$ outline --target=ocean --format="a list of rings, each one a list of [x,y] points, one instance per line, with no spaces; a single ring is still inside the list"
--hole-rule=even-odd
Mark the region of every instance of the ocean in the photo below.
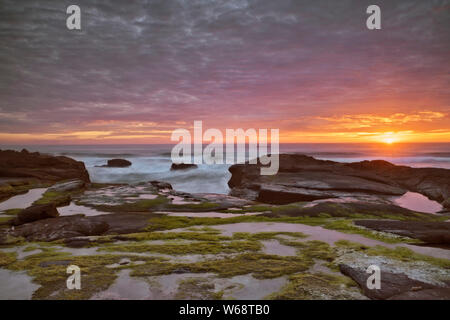
[[[130,183],[153,180],[158,180],[170,182],[176,190],[194,193],[228,193],[229,189],[227,183],[231,176],[228,170],[229,164],[216,165],[201,164],[197,169],[177,171],[170,171],[171,162],[170,155],[173,145],[164,144],[140,145],[32,145],[0,146],[2,150],[8,149],[19,150],[25,148],[32,152],[39,152],[54,155],[64,155],[84,162],[93,182],[106,183]],[[280,144],[280,153],[297,153],[309,155],[319,159],[323,159],[344,162],[381,159],[400,165],[405,165],[415,167],[436,167],[450,169],[450,143],[396,143],[391,145],[387,144]],[[107,160],[114,158],[123,158],[132,162],[132,166],[125,168],[115,168],[97,167],[106,164]]]

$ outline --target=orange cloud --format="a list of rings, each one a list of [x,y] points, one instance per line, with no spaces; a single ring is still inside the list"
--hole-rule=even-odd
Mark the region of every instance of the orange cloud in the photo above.
[[[413,114],[396,113],[389,116],[383,116],[372,114],[364,114],[344,115],[328,117],[319,116],[313,118],[320,120],[322,120],[333,123],[335,126],[337,123],[339,128],[349,129],[362,128],[369,128],[382,125],[400,125],[415,122],[431,122],[435,120],[441,119],[446,117],[446,114],[441,112],[427,111],[421,111]]]

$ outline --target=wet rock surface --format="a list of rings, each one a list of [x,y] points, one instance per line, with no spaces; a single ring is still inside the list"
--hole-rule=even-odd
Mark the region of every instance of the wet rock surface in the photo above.
[[[450,222],[435,222],[413,221],[404,221],[382,220],[355,220],[353,224],[380,231],[393,233],[399,235],[421,240],[426,243],[435,244],[443,244],[450,245]]]
[[[369,289],[367,286],[367,279],[369,278],[370,274],[365,270],[354,268],[348,265],[340,264],[339,269],[343,274],[348,276],[357,282],[364,294],[371,299],[382,300],[389,299],[393,300],[400,299],[416,299],[420,300],[427,299],[441,299],[445,300],[450,299],[450,287],[442,287],[409,278],[407,275],[400,273],[396,273],[381,271],[381,284],[380,289]]]
[[[230,194],[236,196],[267,203],[283,204],[301,201],[310,201],[320,199],[354,196],[372,195],[387,196],[400,196],[409,190],[423,194],[430,198],[447,205],[446,199],[450,198],[450,170],[437,168],[413,168],[402,166],[397,166],[385,161],[378,160],[353,163],[341,163],[315,159],[309,156],[292,154],[281,154],[279,161],[279,172],[273,176],[265,176],[260,174],[261,164],[237,164],[228,168],[232,175],[228,183],[232,189]]]
[[[75,180],[64,182],[54,184],[52,187],[48,188],[48,191],[55,192],[64,192],[78,190],[86,186],[86,182],[78,179],[75,179]]]

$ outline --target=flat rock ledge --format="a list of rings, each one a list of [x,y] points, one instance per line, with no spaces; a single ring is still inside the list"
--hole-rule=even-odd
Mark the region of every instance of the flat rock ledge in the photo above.
[[[371,275],[364,270],[357,269],[345,264],[340,264],[339,267],[340,271],[345,275],[353,279],[360,287],[364,295],[371,299],[378,300],[450,300],[450,286],[448,285],[444,287],[423,282],[409,278],[406,274],[399,273],[383,272],[381,269],[380,280],[380,289],[369,289],[367,286],[367,279]]]
[[[428,244],[450,245],[450,222],[434,222],[412,221],[379,220],[356,220],[353,224],[378,231],[387,232],[420,240]]]
[[[450,209],[450,170],[438,168],[413,168],[405,166],[398,166],[382,160],[366,161],[350,163],[341,163],[332,161],[318,160],[308,156],[296,154],[280,154],[279,159],[279,170],[276,175],[266,176],[260,174],[261,164],[240,164],[232,165],[229,169],[232,175],[228,183],[231,190],[230,195],[272,204],[286,204],[295,202],[337,198],[373,196],[379,197],[399,196],[409,191],[421,193],[430,199],[438,201],[446,208]]]

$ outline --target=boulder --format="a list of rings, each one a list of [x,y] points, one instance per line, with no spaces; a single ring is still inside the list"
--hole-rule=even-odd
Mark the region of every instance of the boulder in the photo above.
[[[31,153],[24,149],[20,152],[9,150],[0,150],[0,177],[24,177],[35,178],[42,181],[54,182],[59,181],[73,179],[78,179],[86,182],[90,182],[88,173],[83,163],[64,156],[54,156],[42,154],[37,152]]]
[[[375,230],[384,232],[388,232],[407,237],[418,239],[429,244],[450,245],[450,222],[434,222],[412,221],[379,220],[356,220],[353,224]]]
[[[16,226],[35,221],[43,219],[54,218],[60,216],[54,204],[44,204],[42,205],[33,205],[25,209],[18,213],[16,217],[14,218],[12,223]]]
[[[437,293],[444,294],[440,298],[450,299],[449,291],[450,289],[448,286],[444,287],[439,286],[412,279],[402,273],[394,273],[381,270],[380,277],[381,284],[380,289],[369,289],[367,286],[367,280],[370,274],[365,272],[367,270],[357,269],[341,263],[339,266],[340,271],[345,275],[353,279],[360,287],[364,295],[371,299],[379,300],[392,299],[416,299],[421,300],[430,299],[434,300]]]
[[[171,170],[182,170],[198,168],[196,164],[188,164],[182,163],[176,164],[178,163],[172,163],[170,171]]]

